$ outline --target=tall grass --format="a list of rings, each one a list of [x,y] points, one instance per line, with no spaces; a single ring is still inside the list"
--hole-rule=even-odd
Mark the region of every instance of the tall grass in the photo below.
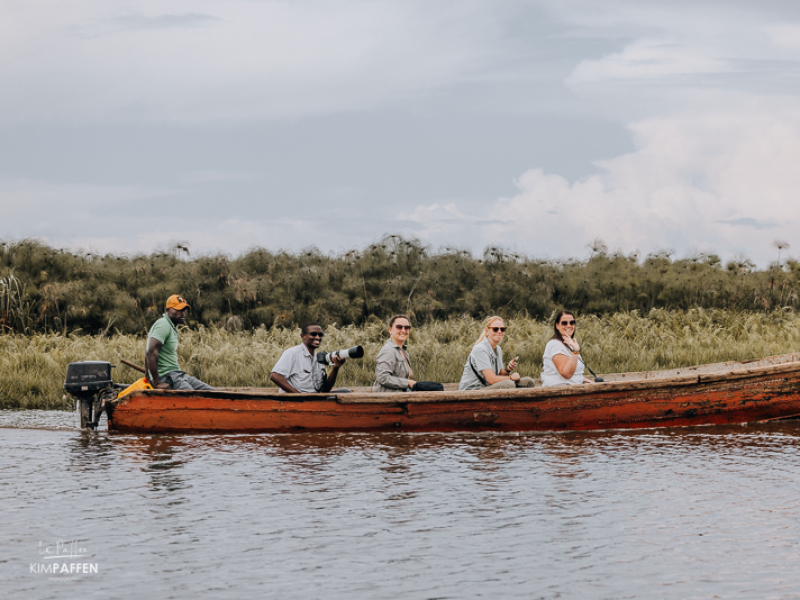
[[[643,314],[633,311],[603,317],[578,315],[578,335],[586,362],[598,373],[654,370],[731,360],[746,360],[800,350],[800,316],[791,311],[760,313],[697,309],[671,311],[655,309]],[[65,395],[62,388],[68,363],[83,360],[106,360],[117,366],[112,377],[118,382],[132,382],[142,375],[119,363],[122,358],[142,365],[145,339],[133,335],[65,337],[59,334],[40,334],[31,336],[11,335],[0,336],[0,408],[72,409],[74,401]],[[300,343],[299,328],[261,327],[247,333],[199,327],[182,331],[179,349],[179,364],[189,373],[217,387],[268,387],[270,370],[285,349]],[[453,318],[413,328],[408,344],[417,379],[456,383],[460,378],[467,355],[480,334],[481,322],[468,318]],[[336,384],[347,386],[370,386],[374,380],[375,357],[388,336],[385,324],[374,317],[361,326],[327,327],[323,349],[332,350],[358,345],[365,347],[365,358],[346,362]],[[552,323],[520,317],[505,320],[509,328],[502,346],[507,360],[519,354],[521,375],[540,376],[544,346],[553,333]]]

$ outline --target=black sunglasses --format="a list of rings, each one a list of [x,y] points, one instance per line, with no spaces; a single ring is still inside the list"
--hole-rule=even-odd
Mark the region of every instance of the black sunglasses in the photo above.
[[[309,332],[305,335],[307,335],[310,337],[316,337],[321,338],[325,335],[324,334],[323,332]]]
[[[563,326],[571,325],[575,325],[577,321],[573,320],[568,320],[570,321],[562,321],[559,323]]]
[[[399,330],[405,330],[409,331],[411,330],[411,326],[409,325],[395,325],[395,327]]]
[[[491,330],[496,333],[497,332],[505,332],[507,328],[505,327],[490,327]]]

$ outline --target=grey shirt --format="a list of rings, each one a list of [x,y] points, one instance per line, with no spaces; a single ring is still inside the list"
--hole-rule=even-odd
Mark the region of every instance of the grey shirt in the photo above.
[[[409,391],[408,380],[410,376],[406,362],[403,358],[400,347],[390,338],[381,349],[378,354],[376,360],[376,380],[373,386],[373,392],[388,392]]]
[[[311,354],[305,344],[301,344],[285,351],[272,369],[272,373],[277,373],[285,377],[289,384],[301,393],[315,393],[321,391],[327,376],[324,367],[316,361],[316,356]]]
[[[482,370],[490,369],[498,376],[503,368],[502,348],[498,345],[494,351],[488,339],[484,338],[482,341],[474,346],[465,364],[461,380],[459,386],[459,390],[474,390],[483,389],[487,385],[476,375],[475,371],[483,377]]]

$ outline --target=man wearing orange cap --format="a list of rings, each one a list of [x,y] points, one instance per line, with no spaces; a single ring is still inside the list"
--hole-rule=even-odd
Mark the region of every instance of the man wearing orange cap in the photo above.
[[[186,312],[189,308],[188,303],[180,295],[173,295],[168,298],[164,315],[154,323],[148,335],[145,358],[146,377],[153,387],[157,389],[198,390],[212,390],[215,389],[179,369],[177,352],[179,333],[176,325],[185,323]]]

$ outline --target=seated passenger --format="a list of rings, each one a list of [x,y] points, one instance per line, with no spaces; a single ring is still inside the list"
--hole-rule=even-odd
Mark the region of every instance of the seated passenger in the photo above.
[[[166,302],[166,311],[161,318],[154,323],[149,332],[146,344],[145,360],[146,378],[155,389],[194,390],[214,390],[214,388],[181,370],[178,363],[177,349],[179,340],[179,331],[177,326],[185,323],[186,317],[186,312],[190,307],[183,297],[176,295],[171,295]]]
[[[416,383],[412,378],[413,372],[406,349],[406,344],[411,328],[408,318],[404,315],[395,315],[389,322],[389,330],[390,338],[380,350],[376,359],[376,379],[373,386],[373,392],[387,392],[410,391]]]
[[[497,316],[487,318],[482,334],[475,344],[466,362],[458,390],[501,389],[512,389],[518,387],[532,387],[536,384],[531,377],[522,377],[517,373],[513,373],[517,366],[517,359],[512,359],[504,370],[503,365],[502,350],[499,345],[505,335],[506,328],[502,319]]]
[[[557,313],[554,325],[554,335],[548,342],[545,348],[543,359],[542,387],[562,385],[571,385],[593,382],[589,379],[583,376],[584,364],[580,357],[580,346],[574,339],[576,321],[572,313],[562,310]]]
[[[327,375],[325,368],[317,360],[316,352],[319,347],[324,334],[320,325],[315,323],[308,323],[301,330],[302,343],[284,351],[280,358],[273,368],[269,378],[280,388],[280,392],[293,393],[327,393],[331,391],[338,392],[350,391],[345,389],[337,390],[332,390],[340,368],[345,360],[337,356],[333,358],[332,371]]]

